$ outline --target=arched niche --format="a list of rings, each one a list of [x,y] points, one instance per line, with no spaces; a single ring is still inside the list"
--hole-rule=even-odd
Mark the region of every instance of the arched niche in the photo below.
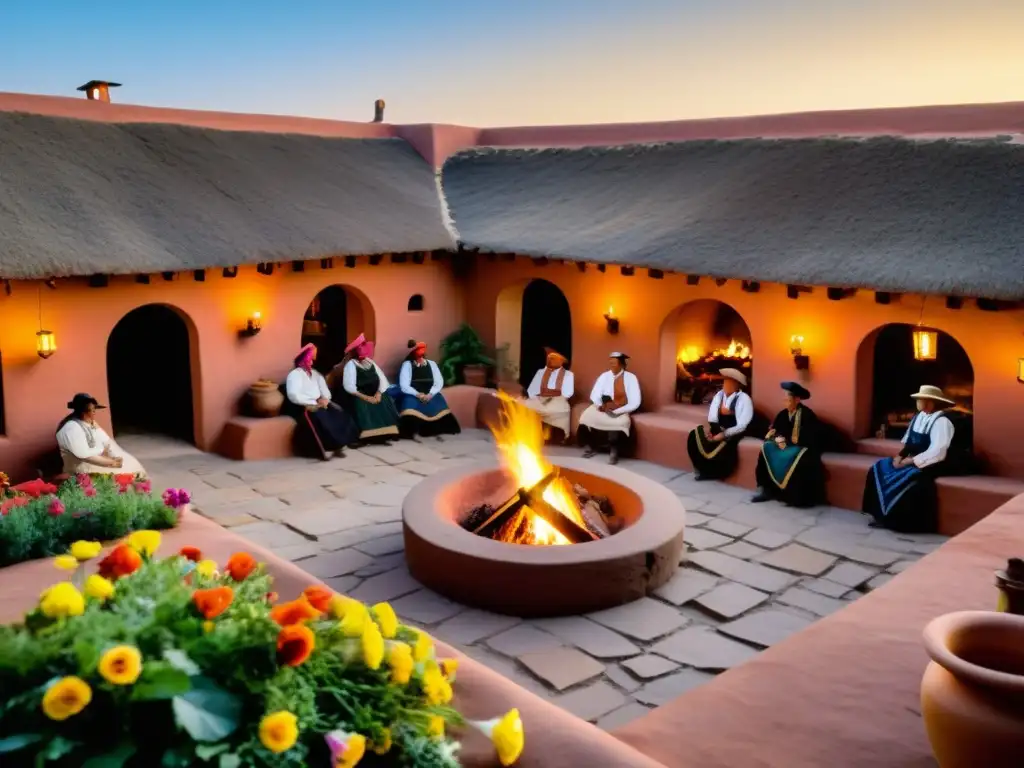
[[[407,303],[407,311],[412,312],[420,312],[424,311],[424,298],[422,294],[413,294],[409,299]]]
[[[495,340],[497,349],[502,351],[502,357],[518,366],[518,380],[524,386],[528,384],[537,370],[545,365],[545,347],[552,347],[571,360],[572,354],[572,323],[570,306],[563,292],[555,284],[543,279],[535,279],[508,286],[499,293],[496,305]]]
[[[748,392],[753,384],[752,339],[749,327],[740,314],[730,305],[714,299],[698,299],[681,305],[668,314],[660,328],[659,398],[663,403],[705,404],[720,386],[718,371],[722,368],[732,367],[742,370],[748,378]]]
[[[120,319],[108,336],[106,354],[108,404],[115,436],[129,434],[162,434],[194,444],[199,421],[195,406],[199,390],[198,337],[193,321],[181,309],[165,304],[148,304],[133,309]]]
[[[974,370],[972,362],[963,346],[950,334],[938,330],[935,360],[916,360],[914,356],[913,334],[915,325],[895,323],[876,328],[863,339],[857,350],[856,369],[856,433],[859,438],[882,436],[882,425],[885,424],[884,437],[901,438],[917,406],[910,396],[924,384],[941,387],[948,398],[955,401],[957,409],[969,414],[973,412]]]
[[[303,319],[300,346],[310,343],[316,345],[318,353],[315,367],[325,374],[343,360],[345,346],[362,332],[371,340],[375,339],[375,317],[372,305],[367,297],[359,290],[347,285],[335,284],[324,288],[315,295],[306,309]]]

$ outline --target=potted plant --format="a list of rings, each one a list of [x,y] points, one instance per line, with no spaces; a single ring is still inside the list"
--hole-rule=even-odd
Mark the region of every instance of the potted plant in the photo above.
[[[487,355],[487,349],[477,333],[470,325],[463,323],[459,328],[443,339],[440,345],[441,355],[440,367],[447,386],[462,382],[474,386],[486,386],[488,369],[494,365],[495,361]]]

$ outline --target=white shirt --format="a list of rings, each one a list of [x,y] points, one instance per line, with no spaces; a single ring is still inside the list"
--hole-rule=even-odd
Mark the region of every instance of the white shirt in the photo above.
[[[612,411],[614,415],[630,414],[639,408],[641,404],[641,392],[637,377],[629,371],[622,371],[617,375],[605,370],[598,378],[592,390],[591,399],[592,403],[598,407],[602,405],[602,397],[614,397],[614,383],[616,378],[623,377],[623,383],[627,399],[626,405]]]
[[[910,431],[924,433],[928,431],[928,426],[931,425],[929,448],[912,459],[913,463],[920,469],[942,462],[946,456],[954,435],[955,429],[951,420],[945,417],[942,411],[936,411],[930,414],[919,412],[915,415],[910,427],[901,442],[905,444],[908,439]]]
[[[572,372],[568,370],[559,368],[551,372],[546,385],[548,389],[554,388],[559,371],[564,371],[561,388],[561,396],[567,399],[573,398],[574,390],[574,376]],[[537,371],[530,384],[527,390],[528,397],[533,398],[539,397],[542,388],[543,376],[547,368],[545,367]]]
[[[372,360],[367,360],[360,363],[353,359],[347,362],[343,370],[343,378],[342,382],[343,388],[347,393],[354,395],[357,391],[356,383],[357,381],[357,366],[367,369],[371,364],[376,370],[379,380],[379,393],[383,393],[390,387],[388,380],[378,365]]]
[[[406,360],[401,364],[399,375],[399,386],[401,391],[405,394],[412,396],[416,396],[420,394],[411,384],[414,363],[410,360]],[[433,383],[428,395],[433,396],[439,393],[443,386],[443,378],[436,363],[431,360],[426,360],[425,364],[429,365],[433,376]]]
[[[81,461],[102,455],[106,452],[111,456],[117,457],[121,455],[117,448],[116,444],[98,424],[90,424],[72,419],[59,429],[56,435],[58,446],[62,453],[69,454]],[[90,447],[90,437],[92,442]]]
[[[724,401],[726,406],[732,411],[736,418],[736,426],[724,430],[724,436],[729,437],[741,434],[746,430],[753,418],[753,408],[751,398],[744,392],[738,391],[727,397],[721,389],[714,397],[710,406],[708,420],[712,424],[717,424],[719,420],[719,411]]]
[[[286,376],[286,395],[291,403],[302,406],[314,406],[320,398],[331,400],[330,390],[323,375],[314,369],[309,373],[300,368],[295,368]]]

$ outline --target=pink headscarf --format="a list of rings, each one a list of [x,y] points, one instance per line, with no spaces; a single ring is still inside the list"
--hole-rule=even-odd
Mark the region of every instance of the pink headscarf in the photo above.
[[[303,369],[308,373],[311,369],[316,348],[314,344],[309,343],[302,348],[294,360],[296,367]]]
[[[374,342],[370,341],[365,341],[355,349],[357,358],[362,359],[372,358],[375,347]]]

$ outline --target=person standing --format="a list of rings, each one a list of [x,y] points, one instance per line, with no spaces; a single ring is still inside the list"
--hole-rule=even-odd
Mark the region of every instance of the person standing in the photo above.
[[[312,437],[322,459],[326,461],[332,454],[342,457],[344,447],[356,442],[357,430],[355,424],[342,408],[332,401],[331,394],[323,375],[312,367],[318,352],[314,344],[306,344],[294,359],[294,367],[285,380],[285,402],[282,411],[295,419],[301,431]]]
[[[738,446],[753,418],[754,412],[751,398],[742,389],[747,383],[747,378],[740,370],[725,367],[719,373],[723,377],[722,388],[714,397],[710,405],[708,417],[708,429],[701,424],[690,432],[687,441],[687,451],[694,468],[696,480],[724,479],[734,472],[738,459]]]
[[[443,387],[443,378],[437,364],[426,357],[427,346],[425,342],[411,340],[407,343],[411,351],[400,367],[398,384],[390,386],[388,393],[394,401],[399,415],[398,429],[402,437],[409,438],[434,436],[439,439],[446,434],[459,434],[461,429],[457,419],[451,411],[441,391]]]
[[[354,355],[343,366],[342,387],[349,397],[353,414],[359,429],[359,440],[379,442],[397,439],[399,435],[398,424],[398,413],[392,398],[387,393],[389,382],[373,358],[374,345],[361,334],[345,348],[345,355]]]
[[[811,398],[811,393],[797,382],[786,381],[780,384],[785,393],[785,408],[779,412],[765,438],[756,468],[757,494],[751,501],[757,503],[777,499],[795,507],[812,507],[821,500],[823,485],[823,473],[821,465],[819,423],[813,411],[802,402]]]
[[[591,405],[585,410],[580,419],[578,435],[581,443],[587,447],[583,455],[585,459],[594,456],[602,443],[607,443],[609,450],[609,463],[614,464],[618,463],[622,438],[629,438],[631,431],[631,414],[641,406],[641,391],[637,377],[627,370],[629,355],[615,351],[609,358],[609,368],[596,381],[591,393]]]
[[[574,374],[566,368],[568,362],[567,358],[551,348],[545,348],[546,356],[546,366],[538,370],[527,389],[527,397],[522,403],[539,414],[543,422],[562,432],[563,442],[567,443],[571,436],[571,408],[570,401],[574,394]]]

